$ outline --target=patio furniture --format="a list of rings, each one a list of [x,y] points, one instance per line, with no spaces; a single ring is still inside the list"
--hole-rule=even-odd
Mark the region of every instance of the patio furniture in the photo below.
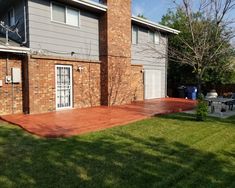
[[[230,104],[229,106],[229,110],[233,109],[233,107],[235,99],[231,98],[208,98],[210,99],[206,98],[208,99],[204,99],[209,102],[210,105],[211,103],[211,113],[217,112],[219,113],[223,111],[224,109],[226,112],[228,104]],[[231,106],[232,104],[232,108]]]
[[[235,103],[235,93],[233,93],[231,97],[232,100],[233,98],[233,101],[228,102],[227,105],[229,106],[229,110],[233,111],[233,110]]]
[[[211,90],[211,91],[207,93],[206,97],[207,99],[216,98],[218,97],[218,92],[217,94],[216,90]]]

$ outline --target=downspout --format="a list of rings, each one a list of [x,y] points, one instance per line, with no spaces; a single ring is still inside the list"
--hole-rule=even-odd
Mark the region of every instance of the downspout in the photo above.
[[[27,53],[28,54],[24,57],[24,61],[22,61],[22,65],[23,79],[23,84],[22,82],[23,90],[23,113],[25,114],[29,114],[30,112],[29,92],[29,77],[28,79],[29,72],[28,71],[29,67],[29,54]],[[28,12],[27,14],[28,8],[28,0],[25,0],[24,3],[25,3],[24,8],[24,34],[25,34],[24,38],[24,42],[21,44],[25,46],[28,42],[28,37],[27,22],[27,18]]]
[[[22,42],[22,46],[23,45],[27,44],[28,40],[27,39],[27,17],[25,16],[27,16],[26,12],[27,0],[25,0],[24,11],[24,34],[25,34],[24,38],[24,42]]]
[[[22,80],[23,80],[22,84],[23,90],[23,113],[25,114],[29,114],[30,112],[30,107],[29,90],[29,65],[30,57],[31,56],[27,55],[24,58],[23,62],[22,60],[22,70],[23,76]]]
[[[9,32],[7,28],[6,31],[6,46],[9,46]]]

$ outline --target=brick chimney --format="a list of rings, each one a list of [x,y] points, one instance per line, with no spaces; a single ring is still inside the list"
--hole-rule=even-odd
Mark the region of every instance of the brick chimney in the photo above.
[[[122,104],[126,104],[131,102],[130,80],[131,68],[131,0],[103,0],[103,3],[107,5],[108,9],[106,13],[101,17],[100,22],[100,50],[101,70],[101,101],[102,105],[107,105],[109,106]]]

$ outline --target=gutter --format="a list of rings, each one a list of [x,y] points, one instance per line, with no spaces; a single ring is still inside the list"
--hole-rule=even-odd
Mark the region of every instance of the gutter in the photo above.
[[[81,5],[92,8],[102,11],[106,12],[108,8],[106,7],[108,6],[99,3],[93,2],[89,0],[72,0],[72,2],[75,2]]]
[[[171,28],[157,23],[141,18],[134,16],[132,16],[131,20],[138,23],[148,26],[152,27],[156,29],[157,29],[170,33],[178,35],[180,32],[181,31],[177,30]]]
[[[30,52],[30,48],[20,47],[13,47],[7,46],[9,47],[4,46],[0,46],[0,52],[8,52],[15,53],[19,53],[28,54],[26,53]]]

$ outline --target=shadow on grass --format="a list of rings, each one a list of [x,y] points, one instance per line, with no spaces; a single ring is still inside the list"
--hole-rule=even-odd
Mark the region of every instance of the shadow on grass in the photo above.
[[[215,154],[200,151],[178,142],[169,142],[163,138],[153,137],[136,137],[130,134],[115,130],[66,139],[40,139],[31,136],[18,129],[7,126],[0,126],[0,184],[2,188],[7,187],[93,187],[162,187],[227,187],[234,181],[235,177],[234,171],[235,165],[217,158]]]
[[[160,117],[166,119],[173,119],[181,121],[192,121],[196,122],[196,120],[195,115],[191,114],[181,113],[177,113],[173,114],[167,115],[158,116],[156,117]]]

